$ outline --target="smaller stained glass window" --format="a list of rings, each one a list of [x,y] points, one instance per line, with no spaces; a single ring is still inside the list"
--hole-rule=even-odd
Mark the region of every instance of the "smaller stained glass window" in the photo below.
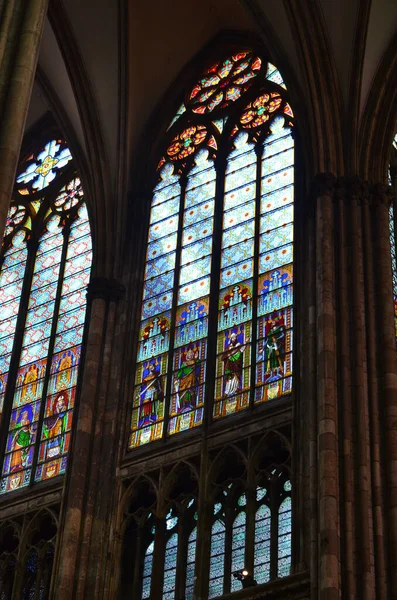
[[[174,600],[176,579],[177,560],[178,538],[178,534],[173,532],[166,545],[164,569],[163,590],[163,600]]]
[[[291,563],[291,498],[287,497],[283,501],[280,506],[278,513],[278,577],[284,577],[289,575]]]
[[[224,557],[225,549],[226,529],[223,521],[219,519],[213,523],[211,533],[210,563],[209,592],[209,598],[214,598],[223,594],[224,570]]]
[[[142,600],[149,600],[150,598],[151,581],[152,575],[153,563],[154,541],[152,541],[148,546],[145,553],[144,558],[143,566],[142,589]]]
[[[197,533],[197,527],[194,528],[189,537],[188,541],[187,550],[186,573],[185,600],[193,600],[194,596],[195,572],[196,549]]]
[[[246,512],[240,512],[234,520],[232,528],[232,545],[231,568],[231,573],[245,568],[245,555],[246,533]],[[235,591],[241,588],[241,584],[236,578],[232,577],[231,580],[231,591]]]

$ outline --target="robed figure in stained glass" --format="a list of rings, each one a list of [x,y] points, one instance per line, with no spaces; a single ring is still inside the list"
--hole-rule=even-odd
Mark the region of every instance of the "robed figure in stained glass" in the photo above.
[[[67,428],[67,415],[68,395],[66,391],[61,391],[56,396],[52,405],[52,414],[45,422],[43,426],[43,436],[48,440],[47,444],[46,459],[52,459],[62,455],[63,451],[64,437],[62,434],[64,434]]]
[[[199,356],[198,351],[193,349],[193,347],[189,347],[184,354],[183,352],[181,365],[176,375],[175,385],[175,389],[177,396],[177,408],[178,412],[194,409],[197,401],[199,378]]]
[[[229,344],[226,350],[224,351],[222,359],[224,363],[224,394],[226,398],[234,395],[241,389],[242,382],[243,362],[243,356],[245,348],[245,344],[239,341],[239,337],[236,332],[232,332],[230,336]]]
[[[32,407],[29,405],[21,408],[17,421],[15,429],[15,433],[11,445],[13,452],[11,459],[10,472],[14,472],[22,469],[27,466],[29,455],[29,449],[33,436],[31,426],[33,419],[33,412]]]
[[[284,373],[285,338],[285,331],[284,320],[281,316],[271,320],[266,325],[266,337],[263,348],[264,357],[266,368],[265,381],[270,382],[282,378]]]
[[[139,393],[140,399],[140,409],[139,426],[146,425],[157,420],[159,405],[164,399],[164,394],[160,370],[156,362],[150,362],[147,368],[143,369],[143,374],[141,388]]]

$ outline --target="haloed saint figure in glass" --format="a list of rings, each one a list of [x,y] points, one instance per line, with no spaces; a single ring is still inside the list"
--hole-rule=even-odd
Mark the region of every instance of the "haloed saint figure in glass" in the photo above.
[[[11,446],[12,451],[10,468],[10,472],[13,473],[22,469],[27,466],[28,462],[30,445],[32,441],[33,435],[32,423],[33,419],[33,414],[31,406],[28,405],[21,408],[16,422],[15,431],[12,441]]]
[[[140,397],[140,408],[139,426],[147,425],[156,421],[160,406],[163,402],[164,398],[164,394],[160,372],[158,363],[151,361],[143,371],[142,385],[139,393]]]
[[[241,391],[242,385],[243,363],[243,355],[245,347],[245,344],[240,341],[237,332],[232,331],[228,345],[228,346],[223,355],[222,359],[224,363],[224,394],[226,398],[230,397]]]
[[[281,316],[269,321],[266,325],[266,338],[263,345],[264,360],[266,365],[265,380],[267,383],[282,378],[284,374],[285,335],[284,318]]]
[[[198,391],[200,369],[199,368],[199,352],[191,346],[189,346],[182,356],[182,361],[179,370],[177,371],[175,383],[175,389],[177,401],[177,411],[181,412],[184,410],[191,410],[196,407]]]

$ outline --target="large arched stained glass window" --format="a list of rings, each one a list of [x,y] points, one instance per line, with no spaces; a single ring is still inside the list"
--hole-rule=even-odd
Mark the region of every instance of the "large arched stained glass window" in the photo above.
[[[393,293],[394,315],[396,338],[396,347],[397,345],[397,267],[396,234],[396,201],[394,200],[391,204],[389,210],[390,239],[392,263]],[[393,141],[391,158],[389,172],[389,184],[392,185],[394,197],[396,196],[397,188],[397,134],[396,134]]]
[[[55,139],[48,142],[40,152],[29,154],[20,170],[7,220],[4,240],[0,257],[0,297],[2,308],[0,319],[0,397],[2,408],[2,457],[0,493],[6,493],[65,473],[69,446],[86,307],[86,292],[91,266],[91,232],[81,182],[77,177],[70,152],[63,140]]]
[[[279,72],[273,65],[250,51],[243,51],[210,65],[186,96],[169,128],[164,154],[159,164],[151,208],[133,400],[130,448],[200,426],[206,410],[212,419],[219,419],[290,393],[292,389],[293,267],[293,236],[294,166],[293,113],[286,99],[286,88]]]

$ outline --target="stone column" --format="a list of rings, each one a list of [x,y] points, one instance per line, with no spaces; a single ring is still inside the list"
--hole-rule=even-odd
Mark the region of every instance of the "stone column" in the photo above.
[[[95,277],[91,282],[88,289],[89,307],[89,323],[84,365],[76,428],[70,454],[71,460],[69,467],[64,499],[62,535],[58,541],[60,551],[54,581],[54,589],[59,600],[68,599],[72,597],[92,597],[87,589],[88,565],[92,541],[92,531],[96,513],[100,510],[100,503],[109,501],[110,491],[108,487],[101,490],[103,483],[102,472],[111,464],[109,454],[106,458],[103,450],[104,440],[103,426],[107,399],[112,396],[108,392],[109,373],[111,365],[111,350],[113,346],[115,306],[124,289],[115,281]],[[117,440],[113,439],[113,451],[117,450]],[[109,482],[109,473],[105,472],[107,476]],[[102,492],[105,498],[100,497]]]
[[[338,419],[336,333],[335,294],[335,251],[333,189],[335,181],[329,174],[321,174],[316,178],[315,187],[316,209],[316,301],[317,323],[317,385],[318,425],[318,504],[319,526],[319,582],[318,597],[322,600],[339,600],[340,578],[339,521],[338,450]]]
[[[3,237],[6,219],[9,208],[10,202],[25,124],[34,78],[42,33],[49,0],[5,0],[0,5],[0,243]]]
[[[380,184],[372,187],[371,193],[372,207],[373,242],[375,251],[374,271],[376,308],[377,356],[378,375],[380,384],[380,423],[386,478],[384,489],[385,507],[387,531],[388,566],[387,570],[390,598],[397,599],[397,375],[396,334],[394,324],[392,279],[389,228],[389,208],[391,197],[389,187]]]

